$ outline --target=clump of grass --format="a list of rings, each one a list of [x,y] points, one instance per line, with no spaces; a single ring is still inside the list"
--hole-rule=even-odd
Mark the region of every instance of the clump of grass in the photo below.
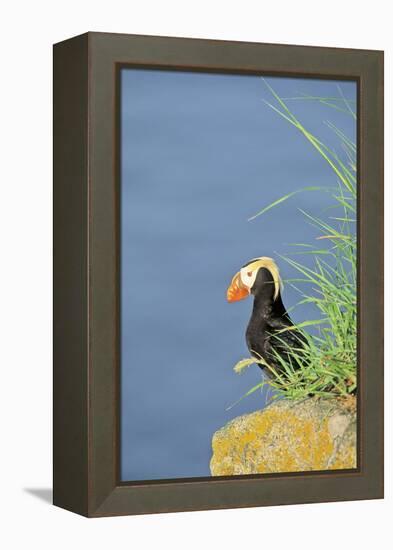
[[[278,256],[296,271],[298,276],[288,281],[301,295],[297,305],[313,304],[319,312],[319,318],[299,323],[295,328],[302,331],[306,339],[306,345],[288,349],[288,362],[277,354],[277,359],[282,367],[279,373],[261,359],[249,358],[241,361],[233,368],[239,374],[252,364],[262,364],[269,377],[250,389],[243,398],[268,384],[276,391],[274,397],[283,396],[290,399],[301,399],[313,395],[324,397],[346,396],[356,393],[357,381],[357,313],[356,268],[357,249],[356,234],[356,144],[334,125],[327,123],[339,142],[345,155],[344,159],[321,141],[305,127],[289,108],[286,100],[282,99],[265,80],[266,85],[272,94],[273,102],[266,102],[268,106],[298,130],[310,143],[331,168],[334,182],[331,188],[307,187],[281,197],[252,216],[251,221],[281,204],[300,192],[323,192],[331,194],[333,214],[325,219],[302,210],[305,221],[314,226],[319,234],[315,243],[298,243],[294,245],[297,249],[296,255],[312,255],[312,267],[290,255]],[[345,112],[356,119],[355,111],[340,91],[340,97],[324,98],[307,96],[300,98],[289,98],[317,101]],[[316,327],[312,334],[306,333],[305,328]],[[295,368],[300,363],[302,368]]]

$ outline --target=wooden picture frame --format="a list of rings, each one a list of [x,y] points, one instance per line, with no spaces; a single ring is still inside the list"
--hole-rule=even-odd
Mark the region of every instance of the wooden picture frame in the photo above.
[[[382,498],[383,494],[383,52],[375,51],[95,33],[88,33],[54,45],[54,453],[54,505],[90,517],[350,500]],[[119,243],[118,141],[119,69],[124,65],[215,72],[278,75],[357,80],[358,86],[358,244],[358,296],[359,300],[358,365],[360,384],[358,396],[358,470],[184,479],[127,483],[119,481]]]

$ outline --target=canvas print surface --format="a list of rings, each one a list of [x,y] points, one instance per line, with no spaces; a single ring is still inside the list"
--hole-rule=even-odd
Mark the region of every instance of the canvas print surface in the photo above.
[[[129,481],[352,469],[357,467],[357,290],[357,205],[357,82],[247,75],[122,68],[120,82],[121,323],[121,480]]]

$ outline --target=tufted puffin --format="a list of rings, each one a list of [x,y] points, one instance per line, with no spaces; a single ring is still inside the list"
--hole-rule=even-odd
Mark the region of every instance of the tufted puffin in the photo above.
[[[306,341],[305,337],[299,330],[295,328],[283,304],[281,296],[282,284],[278,268],[274,260],[268,257],[260,257],[252,260],[245,264],[233,278],[227,292],[227,302],[233,302],[241,300],[252,294],[254,298],[253,311],[246,332],[246,342],[251,355],[257,358],[262,359],[279,373],[285,370],[283,362],[290,364],[294,368],[300,368],[301,364],[287,353],[291,347],[300,355]],[[258,364],[263,370],[264,365]],[[268,368],[266,373],[270,374]]]

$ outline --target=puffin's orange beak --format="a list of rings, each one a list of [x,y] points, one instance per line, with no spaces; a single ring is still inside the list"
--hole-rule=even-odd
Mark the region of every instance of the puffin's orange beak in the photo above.
[[[250,294],[250,290],[242,284],[240,277],[240,273],[237,273],[232,280],[230,285],[227,290],[227,298],[228,302],[232,302],[239,301],[245,298]]]

